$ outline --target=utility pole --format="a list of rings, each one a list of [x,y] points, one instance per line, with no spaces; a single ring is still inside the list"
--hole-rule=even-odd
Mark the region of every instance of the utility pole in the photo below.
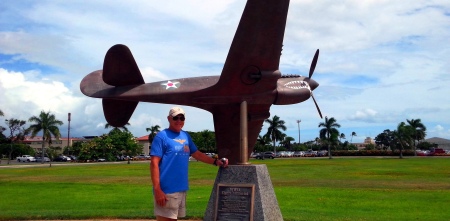
[[[301,120],[297,120],[298,126],[299,137],[298,142],[300,146],[300,124]]]
[[[70,155],[70,124],[71,118],[71,114],[69,111],[68,116],[68,133],[67,142],[68,152],[69,154],[67,155]]]

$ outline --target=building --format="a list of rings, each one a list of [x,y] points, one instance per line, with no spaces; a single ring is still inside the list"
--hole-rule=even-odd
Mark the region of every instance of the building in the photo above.
[[[375,142],[371,137],[367,137],[365,138],[363,143],[352,143],[353,145],[357,147],[358,150],[362,150],[365,149],[368,144],[374,144],[375,146]]]
[[[61,148],[62,151],[64,149],[63,148],[68,146],[72,146],[74,142],[86,142],[98,136],[85,136],[81,138],[71,138],[69,139],[65,137],[62,137],[57,140],[54,138],[52,138],[52,142],[51,146],[53,147],[57,147]],[[33,138],[30,136],[26,136],[22,143],[28,145],[36,152],[41,152],[43,139],[42,136],[36,136]],[[148,140],[148,135],[146,135],[135,139],[138,141],[138,144],[142,144],[143,148],[142,153],[146,155],[149,155],[150,151],[150,144]],[[48,144],[45,144],[46,148],[48,147]]]
[[[64,138],[60,138],[57,140],[54,138],[52,138],[52,142],[51,146],[54,147],[58,147],[62,149],[67,146],[72,146],[73,142],[87,141],[90,139],[85,137],[81,138],[72,138],[68,139],[63,137]],[[42,148],[43,139],[42,136],[36,136],[32,138],[31,136],[25,136],[25,139],[21,142],[24,144],[28,145],[36,152],[41,152]],[[46,147],[48,147],[48,144],[46,144]]]
[[[150,154],[150,143],[148,139],[149,135],[144,135],[146,136],[139,137],[135,139],[139,142],[137,143],[143,145],[143,154],[148,155]]]

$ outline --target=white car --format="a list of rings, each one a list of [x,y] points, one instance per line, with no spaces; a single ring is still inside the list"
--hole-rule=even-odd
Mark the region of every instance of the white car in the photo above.
[[[33,156],[27,155],[24,155],[17,157],[17,161],[20,162],[35,162],[36,160]]]

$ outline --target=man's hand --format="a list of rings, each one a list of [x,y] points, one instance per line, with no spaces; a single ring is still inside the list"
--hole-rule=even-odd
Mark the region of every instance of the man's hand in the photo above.
[[[228,160],[227,158],[223,158],[219,160],[217,160],[216,164],[217,162],[217,166],[218,166],[226,168],[228,165]]]
[[[156,203],[157,203],[159,206],[164,207],[167,201],[167,199],[165,193],[161,190],[154,190],[155,198]]]

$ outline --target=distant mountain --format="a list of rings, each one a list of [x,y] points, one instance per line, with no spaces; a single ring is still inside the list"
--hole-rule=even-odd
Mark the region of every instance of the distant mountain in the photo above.
[[[426,139],[424,140],[430,143],[443,144],[450,144],[450,140],[442,138],[434,137],[432,138]]]
[[[448,149],[450,149],[450,140],[442,138],[434,137],[432,138],[426,139],[424,140],[430,143],[433,143],[438,144],[439,148]]]

